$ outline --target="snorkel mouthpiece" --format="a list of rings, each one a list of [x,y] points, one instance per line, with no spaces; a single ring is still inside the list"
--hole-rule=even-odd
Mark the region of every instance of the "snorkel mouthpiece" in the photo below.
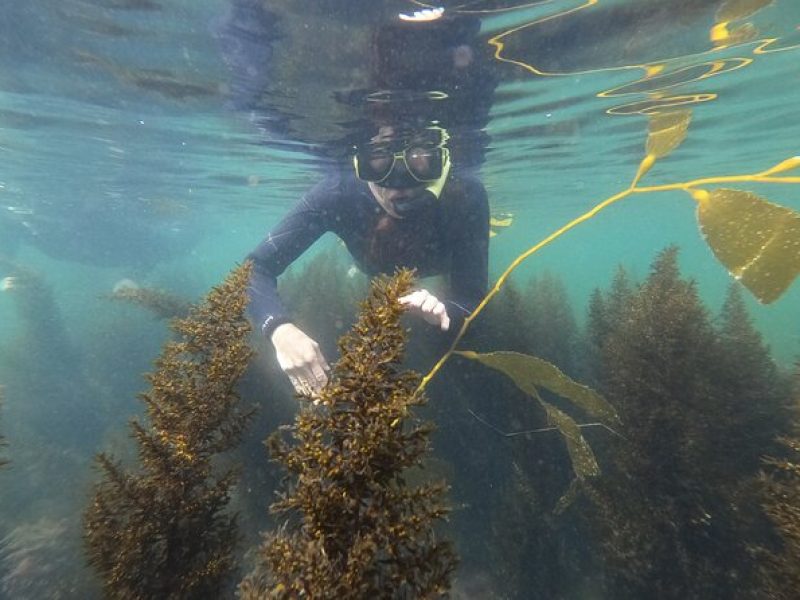
[[[426,191],[430,192],[434,196],[435,200],[439,198],[448,176],[451,164],[450,159],[449,150],[445,147],[443,150],[443,155],[442,174],[438,179],[432,182],[426,187]]]
[[[426,189],[408,198],[400,198],[393,200],[392,207],[399,217],[405,217],[416,212],[429,203],[434,201],[434,199]]]

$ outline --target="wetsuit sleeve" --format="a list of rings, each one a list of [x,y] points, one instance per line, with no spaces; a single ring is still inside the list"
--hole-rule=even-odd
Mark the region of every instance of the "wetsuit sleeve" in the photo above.
[[[475,309],[486,293],[488,284],[489,214],[489,207],[487,193],[481,182],[472,179],[465,182],[463,188],[454,200],[451,221],[450,219],[452,251],[450,278],[450,297],[445,303],[451,322],[451,329],[458,330],[466,316]]]
[[[340,199],[336,179],[330,178],[319,183],[306,194],[301,200],[248,256],[253,263],[253,270],[248,291],[250,300],[248,313],[255,328],[268,337],[276,327],[291,320],[288,311],[279,298],[277,287],[277,279],[291,263],[301,255],[320,237],[329,230]]]

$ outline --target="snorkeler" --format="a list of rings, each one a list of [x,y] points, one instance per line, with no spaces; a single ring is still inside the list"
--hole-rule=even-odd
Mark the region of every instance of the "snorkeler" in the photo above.
[[[401,299],[408,311],[444,331],[456,329],[485,294],[488,281],[489,208],[485,187],[474,176],[451,168],[446,131],[437,127],[408,129],[384,125],[371,140],[357,148],[353,158],[353,168],[340,169],[313,187],[298,204],[268,235],[250,255],[254,268],[250,289],[250,316],[263,336],[271,340],[280,366],[298,392],[313,393],[327,382],[328,365],[315,340],[291,322],[290,314],[277,294],[277,277],[327,231],[333,232],[343,241],[360,269],[368,275],[393,272],[398,267],[414,268],[418,276],[445,275],[450,286],[446,299],[438,298],[425,288],[419,289]]]
[[[315,340],[291,322],[290,310],[279,299],[276,279],[324,233],[333,232],[343,241],[359,269],[370,276],[406,267],[415,269],[418,277],[443,275],[448,287],[442,299],[423,287],[402,299],[408,310],[443,331],[455,331],[484,296],[488,282],[489,209],[486,191],[477,176],[488,142],[486,127],[497,81],[491,49],[481,41],[481,20],[472,14],[448,14],[442,9],[397,14],[392,6],[367,0],[355,0],[342,4],[341,22],[331,21],[330,9],[312,0],[288,3],[230,0],[230,9],[218,32],[225,61],[232,73],[229,105],[247,115],[268,146],[284,140],[298,142],[323,162],[337,165],[332,173],[311,189],[250,255],[255,268],[251,282],[249,314],[256,328],[274,345],[279,365],[299,392],[314,392],[326,383],[328,365]],[[316,90],[304,116],[285,104],[285,88]],[[311,56],[304,54],[324,42],[341,45],[342,52]],[[305,78],[315,71],[322,77],[311,86]],[[295,68],[305,58],[317,71]],[[308,36],[320,37],[309,44]]]

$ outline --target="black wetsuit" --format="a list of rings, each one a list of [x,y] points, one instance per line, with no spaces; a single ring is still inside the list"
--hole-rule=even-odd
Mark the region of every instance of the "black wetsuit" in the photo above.
[[[380,207],[366,184],[349,172],[331,175],[312,188],[289,214],[278,224],[249,256],[255,264],[250,287],[250,316],[256,326],[267,336],[280,324],[291,320],[277,293],[277,277],[324,233],[331,231],[343,241],[361,270],[370,275],[393,272],[397,267],[415,268],[419,277],[441,274],[447,276],[449,283],[448,298],[444,299],[452,330],[473,310],[486,292],[488,277],[489,210],[486,191],[481,182],[472,175],[451,173],[438,200],[431,199],[423,208],[402,219],[393,219]]]

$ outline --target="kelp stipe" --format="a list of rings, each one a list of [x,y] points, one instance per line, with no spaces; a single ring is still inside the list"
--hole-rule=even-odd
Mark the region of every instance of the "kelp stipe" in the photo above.
[[[540,358],[513,352],[496,352],[480,354],[467,351],[456,351],[459,355],[474,360],[502,372],[513,380],[520,389],[538,402],[545,412],[549,423],[559,431],[566,443],[575,477],[572,484],[562,497],[556,507],[557,512],[563,511],[573,501],[583,482],[600,474],[600,469],[593,452],[583,436],[579,425],[573,418],[553,404],[543,399],[538,389],[546,389],[578,406],[608,428],[619,425],[619,418],[615,409],[600,394],[568,377],[554,365]]]
[[[791,157],[767,169],[751,174],[702,178],[684,182],[645,187],[638,184],[641,179],[657,162],[681,145],[687,134],[692,114],[690,110],[677,110],[651,113],[645,154],[630,185],[624,190],[607,198],[529,248],[512,261],[473,312],[467,316],[448,350],[422,379],[418,391],[422,390],[452,355],[471,324],[506,283],[513,271],[534,254],[569,231],[593,218],[606,208],[632,195],[668,191],[684,191],[697,202],[697,219],[707,243],[720,262],[761,302],[769,303],[780,297],[800,274],[800,213],[772,203],[750,192],[732,189],[716,189],[709,192],[706,187],[719,184],[751,182],[755,183],[800,184],[800,176],[790,176],[785,173],[800,169],[800,156]]]
[[[800,177],[784,174],[800,167],[800,156],[788,159],[770,168],[751,175],[706,178],[680,183],[646,187],[639,186],[639,181],[658,161],[680,146],[686,137],[692,114],[688,109],[650,113],[649,132],[643,158],[628,188],[604,200],[528,249],[512,261],[472,313],[467,316],[448,349],[421,380],[416,392],[420,393],[454,353],[475,358],[475,352],[457,352],[457,347],[472,323],[506,284],[514,270],[536,252],[569,231],[592,218],[609,206],[633,194],[679,190],[686,192],[697,202],[697,218],[708,245],[723,265],[761,301],[767,303],[775,300],[785,292],[800,272],[800,214],[790,209],[772,204],[749,192],[718,189],[708,192],[706,186],[731,182],[800,183]],[[567,440],[578,482],[582,481],[589,473],[599,473],[596,462],[577,425],[568,415],[551,411],[545,407],[551,420]],[[495,353],[491,361],[508,373],[516,370],[514,353]],[[568,500],[577,488],[573,486],[563,500]],[[549,365],[548,371],[559,370],[553,365]]]
[[[447,594],[457,558],[450,544],[437,538],[432,527],[449,512],[443,500],[444,484],[428,483],[412,488],[405,480],[406,470],[421,465],[429,446],[430,425],[417,423],[410,411],[425,400],[414,393],[418,376],[400,370],[406,335],[399,322],[403,309],[397,299],[410,290],[412,279],[410,271],[400,271],[393,279],[375,279],[356,324],[339,342],[341,355],[331,380],[316,399],[317,404],[306,404],[288,430],[291,439],[286,441],[277,434],[268,441],[273,457],[289,471],[288,482],[270,510],[286,522],[267,536],[261,550],[261,566],[239,588],[243,599],[308,597],[321,600],[373,598],[430,598]]]
[[[782,600],[790,600],[796,598],[800,585],[800,361],[796,364],[795,381],[794,433],[781,439],[785,451],[784,456],[767,458],[764,462],[768,472],[760,477],[763,488],[763,507],[778,533],[781,543],[779,548],[768,551],[762,570],[762,580],[767,597]]]
[[[179,339],[167,342],[156,364],[156,371],[146,376],[152,387],[140,396],[147,409],[148,422],[131,421],[132,435],[138,446],[139,468],[130,471],[103,453],[97,457],[102,478],[85,513],[85,538],[89,561],[103,579],[107,596],[117,598],[154,598],[177,599],[218,598],[234,572],[233,551],[237,536],[235,518],[225,512],[236,473],[229,471],[217,473],[213,459],[236,444],[250,414],[241,409],[235,387],[252,354],[248,344],[249,324],[245,317],[250,266],[248,262],[232,272],[187,318],[173,321],[172,328]]]

